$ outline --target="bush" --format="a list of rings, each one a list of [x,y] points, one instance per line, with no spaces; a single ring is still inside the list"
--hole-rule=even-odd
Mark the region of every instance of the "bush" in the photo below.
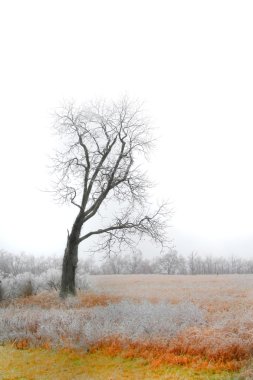
[[[44,291],[50,291],[54,290],[58,291],[60,289],[61,277],[61,270],[52,268],[47,270],[39,275],[35,275],[29,272],[19,274],[15,276],[11,275],[2,278],[2,285],[0,290],[2,295],[2,299],[11,299],[21,297],[26,297]],[[76,279],[77,287],[81,290],[86,290],[90,288],[87,278],[87,276],[78,274]]]
[[[9,276],[2,279],[2,283],[3,297],[5,299],[15,298],[24,296],[28,296],[34,294],[35,290],[33,276],[31,273],[24,273],[20,274],[16,275],[18,276],[9,275]]]
[[[61,270],[59,269],[51,268],[53,269],[48,269],[35,279],[38,290],[54,290],[58,291],[60,289],[61,279]]]
[[[143,340],[150,341],[158,339],[167,342],[177,335],[183,330],[191,326],[202,325],[204,322],[202,313],[197,307],[190,303],[176,305],[164,304],[166,303],[154,304],[147,302],[137,304],[127,301],[123,301],[117,304],[111,304],[104,307],[95,307],[88,309],[84,308],[78,309],[52,309],[46,310],[38,307],[24,308],[9,307],[5,309],[0,310],[0,341],[18,340],[27,339],[32,343],[50,342],[54,345],[88,346],[111,337],[117,336],[134,341]]]
[[[29,278],[26,283],[24,283],[22,290],[21,296],[26,297],[30,296],[34,294],[34,289],[32,283],[32,282]]]
[[[123,301],[117,304],[111,304],[105,307],[95,307],[92,311],[92,316],[84,326],[84,331],[87,339],[92,342],[106,339],[116,334],[127,339],[135,340],[144,339],[153,339],[166,340],[170,339],[184,329],[192,325],[198,325],[204,323],[202,312],[194,305],[190,303],[186,303],[175,305],[164,303],[153,304],[147,301],[137,304],[127,301]]]

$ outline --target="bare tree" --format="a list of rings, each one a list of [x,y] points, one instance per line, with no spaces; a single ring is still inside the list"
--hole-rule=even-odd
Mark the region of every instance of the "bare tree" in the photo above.
[[[170,251],[164,254],[160,259],[160,266],[163,272],[163,270],[165,270],[167,274],[175,274],[178,272],[181,262],[179,262],[183,259],[178,255],[178,252],[174,249],[170,249]]]
[[[98,243],[98,248],[106,253],[117,252],[125,245],[136,245],[136,241],[132,238],[137,235],[140,240],[145,235],[162,244],[166,241],[166,226],[167,208],[165,203],[155,209],[148,203],[149,191],[152,185],[141,168],[140,163],[147,155],[152,145],[151,131],[138,105],[125,98],[119,102],[108,105],[104,102],[99,102],[76,108],[72,103],[64,107],[57,113],[55,126],[58,133],[62,138],[61,150],[57,152],[53,160],[53,165],[56,176],[55,192],[59,200],[72,203],[78,210],[72,229],[68,233],[62,268],[61,297],[75,293],[75,276],[78,259],[78,245],[95,235],[102,238]],[[100,228],[94,229],[90,228],[90,220],[98,215],[107,216],[101,223]],[[107,222],[108,215],[112,216]]]
[[[120,274],[125,273],[126,265],[126,261],[125,257],[120,256],[122,255],[112,254],[114,255],[110,255],[110,257],[107,257],[107,259],[103,264],[101,267],[103,275],[104,274]]]
[[[141,265],[143,261],[142,256],[142,252],[139,250],[134,250],[131,255],[128,256],[128,260],[126,260],[127,273],[133,274],[140,273],[141,273]]]
[[[199,262],[199,256],[197,252],[196,251],[192,251],[190,255],[189,254],[188,259],[189,272],[192,276],[193,275],[198,273],[198,267],[197,263]]]

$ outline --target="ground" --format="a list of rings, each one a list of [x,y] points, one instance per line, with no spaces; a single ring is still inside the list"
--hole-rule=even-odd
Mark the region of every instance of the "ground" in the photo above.
[[[163,365],[153,369],[146,360],[140,359],[126,359],[119,356],[111,357],[99,352],[84,354],[63,350],[59,351],[40,349],[31,349],[19,350],[9,345],[0,348],[0,379],[3,380],[68,380],[119,380],[127,379],[136,380],[147,379],[151,380],[155,379],[168,380],[198,379],[223,380],[236,379],[235,375],[224,371],[215,374],[211,371],[206,370],[202,371],[176,366]]]
[[[205,325],[184,331],[182,336],[177,338],[178,346],[174,349],[164,347],[156,345],[145,346],[140,342],[132,346],[127,347],[121,342],[114,341],[103,344],[95,345],[86,352],[79,350],[53,348],[49,345],[43,347],[32,347],[27,340],[20,341],[16,340],[11,344],[7,343],[0,348],[0,379],[4,380],[19,379],[35,380],[40,379],[46,380],[99,379],[109,380],[126,379],[187,379],[253,379],[253,373],[251,368],[253,341],[253,275],[195,276],[137,275],[112,275],[108,276],[90,276],[91,291],[84,294],[79,294],[76,301],[63,304],[56,293],[46,293],[17,300],[9,304],[2,304],[2,308],[8,309],[12,313],[20,314],[21,310],[34,310],[34,308],[56,310],[88,309],[98,305],[105,307],[109,304],[118,302],[124,298],[138,303],[146,299],[155,304],[161,301],[175,305],[184,302],[191,302],[199,308],[205,314]]]

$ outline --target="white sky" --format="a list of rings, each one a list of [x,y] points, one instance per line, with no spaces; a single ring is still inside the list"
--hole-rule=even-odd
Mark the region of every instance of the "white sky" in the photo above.
[[[38,190],[48,187],[47,158],[54,143],[50,130],[50,115],[63,100],[73,99],[81,102],[96,97],[117,98],[124,94],[146,101],[147,110],[161,138],[150,164],[150,174],[158,184],[157,195],[158,199],[170,198],[176,213],[171,221],[171,234],[179,251],[187,255],[194,249],[202,253],[249,256],[253,254],[253,177],[252,173],[253,155],[252,143],[253,109],[253,1],[195,1],[127,0],[87,1],[83,0],[19,1],[1,1],[0,10],[1,59],[0,79],[1,117],[0,140],[1,182],[0,210],[1,214],[0,247],[15,252],[25,251],[36,254],[63,253],[67,230],[71,225],[75,209],[56,206],[49,195]]]

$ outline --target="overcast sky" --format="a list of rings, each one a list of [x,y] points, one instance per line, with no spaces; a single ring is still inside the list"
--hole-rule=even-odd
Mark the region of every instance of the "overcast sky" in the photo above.
[[[253,256],[253,141],[252,137],[253,123],[253,1],[199,1],[97,0],[87,1],[83,0],[1,1],[0,11],[1,60],[0,81],[1,113],[0,146],[1,177],[0,196],[1,227],[0,232],[0,248],[16,252],[24,251],[35,254],[62,253],[66,240],[66,229],[70,227],[76,210],[69,207],[61,207],[54,204],[49,194],[39,191],[49,186],[48,157],[56,143],[51,133],[52,113],[65,99],[79,102],[102,97],[116,99],[123,95],[142,100],[160,138],[149,165],[150,176],[157,182],[157,199],[170,199],[175,212],[171,222],[171,235],[179,252],[187,254],[196,249],[201,254]],[[147,248],[150,255],[153,248]]]

